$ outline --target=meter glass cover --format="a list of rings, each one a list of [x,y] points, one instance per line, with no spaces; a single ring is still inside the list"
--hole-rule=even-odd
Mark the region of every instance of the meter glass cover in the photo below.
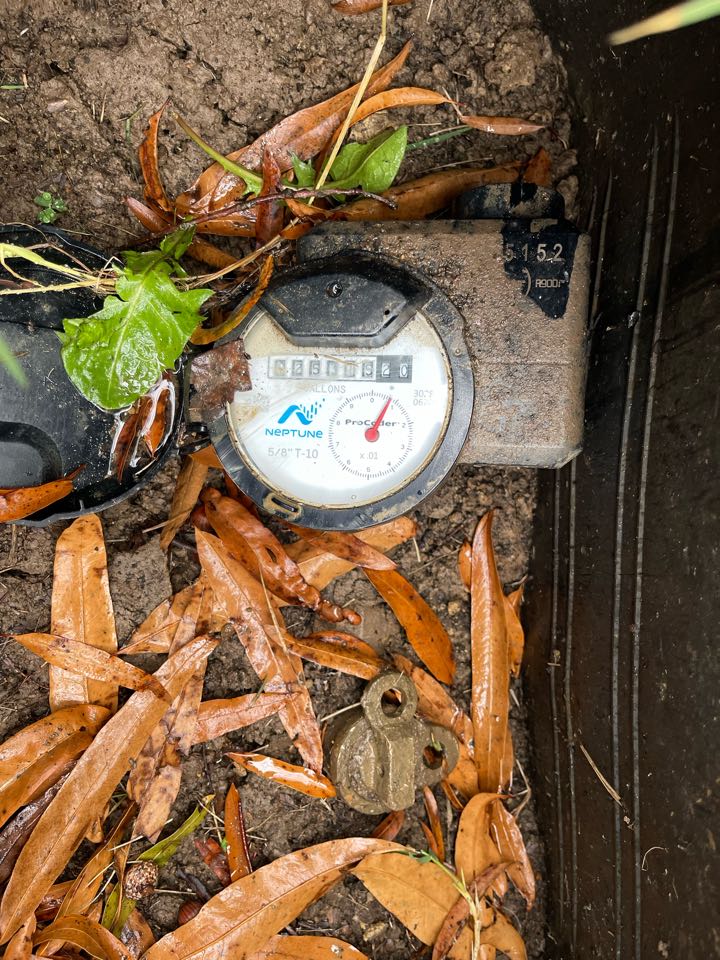
[[[406,486],[430,462],[443,438],[452,408],[452,387],[446,350],[430,322],[419,312],[382,348],[344,348],[301,346],[293,344],[265,310],[259,309],[244,332],[245,349],[250,358],[251,392],[236,392],[228,409],[230,434],[236,449],[250,470],[269,487],[307,505],[332,508],[350,507],[375,502]]]

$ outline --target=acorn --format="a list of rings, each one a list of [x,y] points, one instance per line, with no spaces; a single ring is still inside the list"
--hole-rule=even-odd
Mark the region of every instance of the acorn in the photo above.
[[[187,923],[195,917],[199,912],[203,905],[201,901],[197,899],[189,899],[182,904],[178,910],[177,921],[179,926]]]
[[[123,891],[125,896],[133,900],[140,900],[154,892],[158,882],[159,870],[156,864],[151,861],[140,861],[129,867],[125,874],[123,882]]]

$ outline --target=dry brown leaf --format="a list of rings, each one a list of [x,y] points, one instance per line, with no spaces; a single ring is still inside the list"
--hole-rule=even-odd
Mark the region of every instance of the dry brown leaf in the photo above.
[[[490,867],[499,864],[503,859],[491,836],[490,829],[490,819],[492,806],[498,798],[497,794],[482,793],[471,798],[461,814],[455,845],[455,863],[457,872],[468,885]],[[502,897],[507,889],[507,882],[504,876],[495,885],[496,892]]]
[[[279,199],[257,205],[256,224],[255,234],[257,246],[263,246],[279,234],[283,227],[286,208]],[[282,176],[280,168],[271,149],[266,148],[264,152],[262,167],[263,178],[260,196],[266,197],[277,194],[282,188]]]
[[[332,7],[335,12],[347,15],[360,15],[380,8],[383,4],[383,0],[332,0]],[[388,0],[388,6],[403,5],[413,1],[411,0]]]
[[[135,693],[100,731],[77,763],[58,793],[45,811],[19,857],[0,905],[0,942],[5,942],[35,909],[56,878],[63,870],[94,820],[103,812],[117,785],[149,735],[169,707],[167,703],[148,691]],[[176,695],[201,661],[207,657],[216,644],[204,636],[193,641],[164,663],[155,675],[172,696]]]
[[[519,613],[520,606],[522,602],[525,584],[523,582],[517,589],[505,597],[505,609],[510,665],[510,669],[514,676],[519,676],[523,658],[525,637]]]
[[[500,792],[509,780],[512,768],[507,768],[507,742],[510,736],[508,725],[510,670],[505,611],[505,599],[497,570],[492,543],[492,512],[488,512],[479,522],[473,541],[471,601],[472,687],[471,713],[474,732],[474,752],[481,792]]]
[[[428,818],[430,836],[433,842],[432,847],[433,851],[441,862],[445,860],[445,847],[443,831],[439,816],[438,808],[436,799],[431,788],[426,785],[423,789],[424,804]]]
[[[290,692],[279,692],[271,693],[263,692],[249,694],[230,699],[221,699],[202,702],[199,708],[193,742],[200,743],[209,741],[277,714],[281,707],[286,706],[290,696]]]
[[[257,774],[273,782],[315,798],[332,798],[336,796],[336,791],[333,785],[326,777],[308,768],[287,763],[272,757],[257,753],[240,753],[230,752],[225,755],[234,762],[249,771]]]
[[[517,930],[501,911],[496,910],[493,923],[482,929],[479,943],[490,946],[504,954],[510,960],[527,960],[527,954],[523,938]]]
[[[270,939],[262,949],[252,955],[247,960],[368,960],[367,956],[350,944],[333,937],[299,935],[301,936],[276,936]]]
[[[39,798],[62,777],[69,772],[75,762],[92,742],[92,735],[85,731],[78,731],[58,743],[48,752],[24,770],[22,774],[6,786],[0,793],[0,826],[4,825],[21,807]]]
[[[448,684],[453,683],[455,668],[454,656],[450,637],[436,614],[408,581],[398,571],[382,571],[365,569],[365,574],[393,612],[406,633],[408,639],[417,655],[437,679]]]
[[[399,811],[391,811],[375,828],[371,834],[372,837],[391,841],[395,840],[405,822],[406,817],[405,810]]]
[[[217,615],[214,609],[214,598],[207,582],[201,576],[199,579],[156,607],[134,633],[127,644],[120,649],[119,654],[126,655],[149,652],[156,653],[167,653],[174,643],[179,646],[201,633],[211,633],[218,632],[224,624],[224,618]]]
[[[224,809],[224,819],[225,837],[227,841],[227,857],[232,883],[252,873],[252,867],[247,840],[241,798],[235,784],[231,784],[227,791]]]
[[[365,838],[352,838],[331,841],[296,851],[279,858],[226,888],[211,899],[193,920],[163,938],[147,952],[145,960],[224,960],[231,955],[236,960],[248,958],[330,888],[350,866],[369,854],[393,849],[395,845],[381,840]]]
[[[461,897],[447,915],[433,947],[432,960],[444,960],[449,956],[468,921],[470,917],[470,905],[466,897]],[[481,902],[489,886],[494,883],[507,866],[504,862],[489,867],[467,884],[467,892],[480,906],[479,918],[481,922],[487,917],[490,911],[486,903]]]
[[[359,86],[357,84],[321,103],[304,109],[284,119],[252,143],[228,155],[229,160],[253,170],[260,168],[266,147],[272,150],[282,171],[291,169],[293,153],[306,161],[321,152],[330,141],[335,132],[345,119]],[[226,173],[220,164],[216,163],[207,168],[188,192],[177,199],[177,208],[181,214],[189,212],[197,213],[220,207],[239,199],[244,191],[244,184],[234,175]],[[406,60],[412,46],[408,41],[396,57],[374,74],[366,92],[368,98],[387,88]]]
[[[151,690],[156,696],[167,700],[167,693],[153,676],[113,655],[80,641],[61,636],[37,633],[14,635],[14,639],[26,648],[52,665],[76,676],[89,680],[102,682],[115,688],[121,686],[135,690]]]
[[[274,268],[274,257],[270,254],[264,260],[257,283],[252,292],[237,309],[233,310],[229,317],[223,322],[211,328],[198,327],[190,337],[190,342],[195,345],[208,345],[216,342],[235,329],[250,312],[266,290],[272,276]],[[262,209],[268,205],[260,205]],[[198,465],[197,460],[192,461]]]
[[[75,733],[83,731],[94,735],[111,715],[107,708],[92,704],[80,704],[58,710],[24,728],[0,745],[0,790],[4,789],[33,764],[52,749],[60,742]]]
[[[536,894],[535,876],[520,829],[515,818],[505,807],[503,801],[499,799],[492,804],[490,812],[490,832],[501,858],[509,862],[507,872],[508,876],[525,899],[529,910],[533,906]]]
[[[142,141],[138,150],[138,158],[145,185],[145,201],[161,211],[172,214],[173,208],[163,187],[159,172],[158,159],[158,128],[169,102],[167,99],[159,110],[150,117]]]
[[[149,925],[137,907],[131,914],[124,926],[119,939],[127,948],[133,957],[137,960],[155,943],[155,938]]]
[[[523,181],[527,183],[534,183],[540,186],[550,187],[552,183],[552,161],[550,156],[544,148],[540,148],[527,164],[523,172]]]
[[[410,932],[425,944],[432,945],[439,934],[448,913],[456,904],[459,895],[452,878],[434,863],[422,863],[401,852],[367,856],[352,872],[383,906],[397,917]],[[467,957],[472,935],[466,930],[460,935],[468,946]]]
[[[161,533],[160,542],[161,549],[167,549],[178,532],[189,517],[200,495],[207,476],[208,467],[191,457],[184,457],[172,499],[169,518]]]
[[[547,125],[531,122],[520,118],[504,116],[474,115],[461,115],[462,123],[487,133],[493,134],[518,136],[532,134],[544,129]]]
[[[50,632],[56,636],[66,637],[111,654],[117,650],[117,638],[107,570],[107,560],[101,521],[97,515],[89,514],[74,521],[57,539],[55,554]],[[79,703],[99,703],[114,712],[117,708],[117,683],[90,679],[57,667],[51,667],[49,677],[50,706],[53,710]]]
[[[188,679],[178,694],[171,707],[151,734],[138,757],[128,781],[128,793],[139,803],[139,811],[135,827],[136,832],[155,842],[168,818],[180,787],[182,773],[181,764],[182,756],[187,756],[194,741],[199,707],[202,697],[206,665],[203,661]],[[192,587],[178,627],[173,636],[169,650],[170,657],[192,640],[197,634],[206,632],[211,616],[211,608],[214,598],[205,578],[200,577]]]
[[[325,600],[320,596],[319,591],[306,582],[295,561],[290,558],[283,545],[271,531],[240,502],[220,494],[217,490],[210,488],[202,495],[207,518],[231,554],[260,579],[271,593],[291,604],[300,604],[314,610],[326,619],[336,622],[346,619],[352,623],[359,623],[360,619],[354,611],[340,607]],[[248,547],[254,556],[254,561],[247,562]]]
[[[522,168],[520,164],[507,164],[501,166],[477,169],[456,169],[435,172],[391,188],[381,195],[394,202],[394,207],[373,199],[362,199],[343,206],[335,212],[332,219],[360,221],[401,220],[418,220],[445,209],[461,194],[474,187],[495,183],[511,183],[518,180]]]
[[[214,469],[223,470],[223,466],[219,459],[214,447],[212,445],[208,445],[190,454],[190,457],[197,462]]]
[[[41,944],[53,940],[65,941],[78,947],[98,960],[133,960],[131,953],[112,933],[95,920],[85,916],[71,915],[57,920],[37,934],[34,939],[35,944]]]
[[[390,665],[377,653],[371,645],[350,634],[333,631],[325,631],[300,638],[285,633],[286,645],[291,651],[301,657],[322,666],[353,676],[368,680],[372,679]]]
[[[235,560],[216,537],[196,531],[196,540],[200,561],[217,599],[234,625],[252,666],[264,685],[266,692],[292,692],[286,703],[278,711],[279,718],[307,766],[319,773],[322,769],[323,757],[321,737],[299,659],[287,651],[282,634],[273,618],[273,612],[268,603],[252,602],[259,585],[248,571]]]
[[[19,929],[8,944],[3,956],[3,960],[29,960],[33,955],[33,936],[35,932],[37,922],[34,914],[32,914]]]
[[[73,490],[73,482],[80,470],[76,470],[64,478],[32,487],[14,488],[0,488],[0,523],[17,521],[23,519],[64,498]]]
[[[17,859],[40,817],[60,788],[67,775],[67,773],[35,800],[25,805],[0,831],[0,885],[5,883],[11,874]]]
[[[353,569],[356,564],[339,558],[335,555],[321,548],[315,547],[303,541],[299,541],[286,547],[287,553],[298,565],[302,574],[308,582],[318,590],[322,590],[334,579]],[[356,532],[355,536],[375,549],[384,552],[415,536],[417,529],[415,522],[407,517],[402,517],[369,529]]]
[[[384,554],[356,535],[340,531],[318,531],[288,523],[288,528],[305,542],[321,550],[348,561],[354,565],[379,570],[396,570],[396,564]]]
[[[472,546],[469,541],[465,541],[460,548],[458,556],[458,567],[461,581],[468,592],[471,588],[472,564]]]
[[[376,94],[360,104],[352,119],[351,126],[361,122],[373,114],[390,108],[419,106],[424,105],[439,105],[451,102],[450,98],[431,89],[418,87],[398,87]]]
[[[70,880],[59,883],[53,884],[48,893],[44,896],[35,913],[38,922],[44,923],[52,920],[57,912],[62,901],[74,882]]]

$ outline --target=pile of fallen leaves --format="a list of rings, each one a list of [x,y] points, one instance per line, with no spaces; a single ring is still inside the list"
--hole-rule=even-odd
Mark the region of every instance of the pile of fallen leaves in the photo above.
[[[253,506],[235,490],[232,496],[205,484],[209,456],[187,459],[163,539],[166,546],[191,513],[201,571],[196,581],[157,607],[118,650],[101,521],[93,514],[74,521],[57,539],[50,632],[18,635],[13,639],[50,664],[49,715],[16,733],[0,747],[0,937],[11,960],[42,956],[107,960],[242,957],[363,957],[358,950],[331,937],[291,936],[280,932],[349,871],[424,944],[433,945],[433,958],[525,957],[522,938],[501,907],[511,882],[532,906],[535,880],[515,817],[506,805],[513,761],[508,715],[510,676],[519,670],[524,638],[518,615],[521,589],[505,597],[494,560],[489,513],[460,553],[459,571],[472,599],[472,707],[468,717],[442,685],[452,683],[455,669],[451,642],[439,619],[386,555],[388,550],[415,535],[415,524],[406,517],[353,535],[288,528],[285,544],[263,524]],[[335,796],[335,787],[324,773],[323,737],[303,674],[303,660],[367,680],[390,668],[405,671],[417,688],[420,716],[454,730],[462,755],[441,785],[460,817],[453,859],[447,853],[434,794],[425,788],[427,852],[394,843],[405,814],[393,812],[369,836],[340,839],[293,851],[254,870],[247,845],[239,790],[231,785],[224,800],[224,842],[196,837],[195,845],[224,888],[205,902],[191,895],[180,911],[178,928],[156,942],[142,914],[142,899],[155,891],[159,870],[209,813],[209,796],[175,832],[160,840],[180,786],[183,761],[193,747],[277,714],[299,756],[297,765],[255,753],[228,753],[226,761],[322,801]],[[359,623],[361,614],[328,601],[320,593],[332,580],[359,566],[394,612],[423,668],[400,654],[386,661],[375,648],[337,625]],[[218,700],[202,700],[206,661],[219,642],[241,644],[258,678],[257,692]],[[287,605],[302,605],[329,622],[330,629],[299,638],[288,631],[282,614]],[[151,675],[128,662],[129,654],[162,653],[164,663]],[[84,864],[68,873],[68,866],[85,838],[97,845]],[[120,707],[119,687],[134,691]]]

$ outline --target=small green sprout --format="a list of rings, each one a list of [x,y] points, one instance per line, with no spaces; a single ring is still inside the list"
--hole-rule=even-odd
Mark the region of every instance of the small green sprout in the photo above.
[[[64,200],[58,197],[54,197],[52,193],[48,191],[43,191],[34,198],[34,203],[41,208],[38,212],[37,218],[39,223],[48,224],[53,224],[58,218],[62,214],[68,210],[68,207]]]

